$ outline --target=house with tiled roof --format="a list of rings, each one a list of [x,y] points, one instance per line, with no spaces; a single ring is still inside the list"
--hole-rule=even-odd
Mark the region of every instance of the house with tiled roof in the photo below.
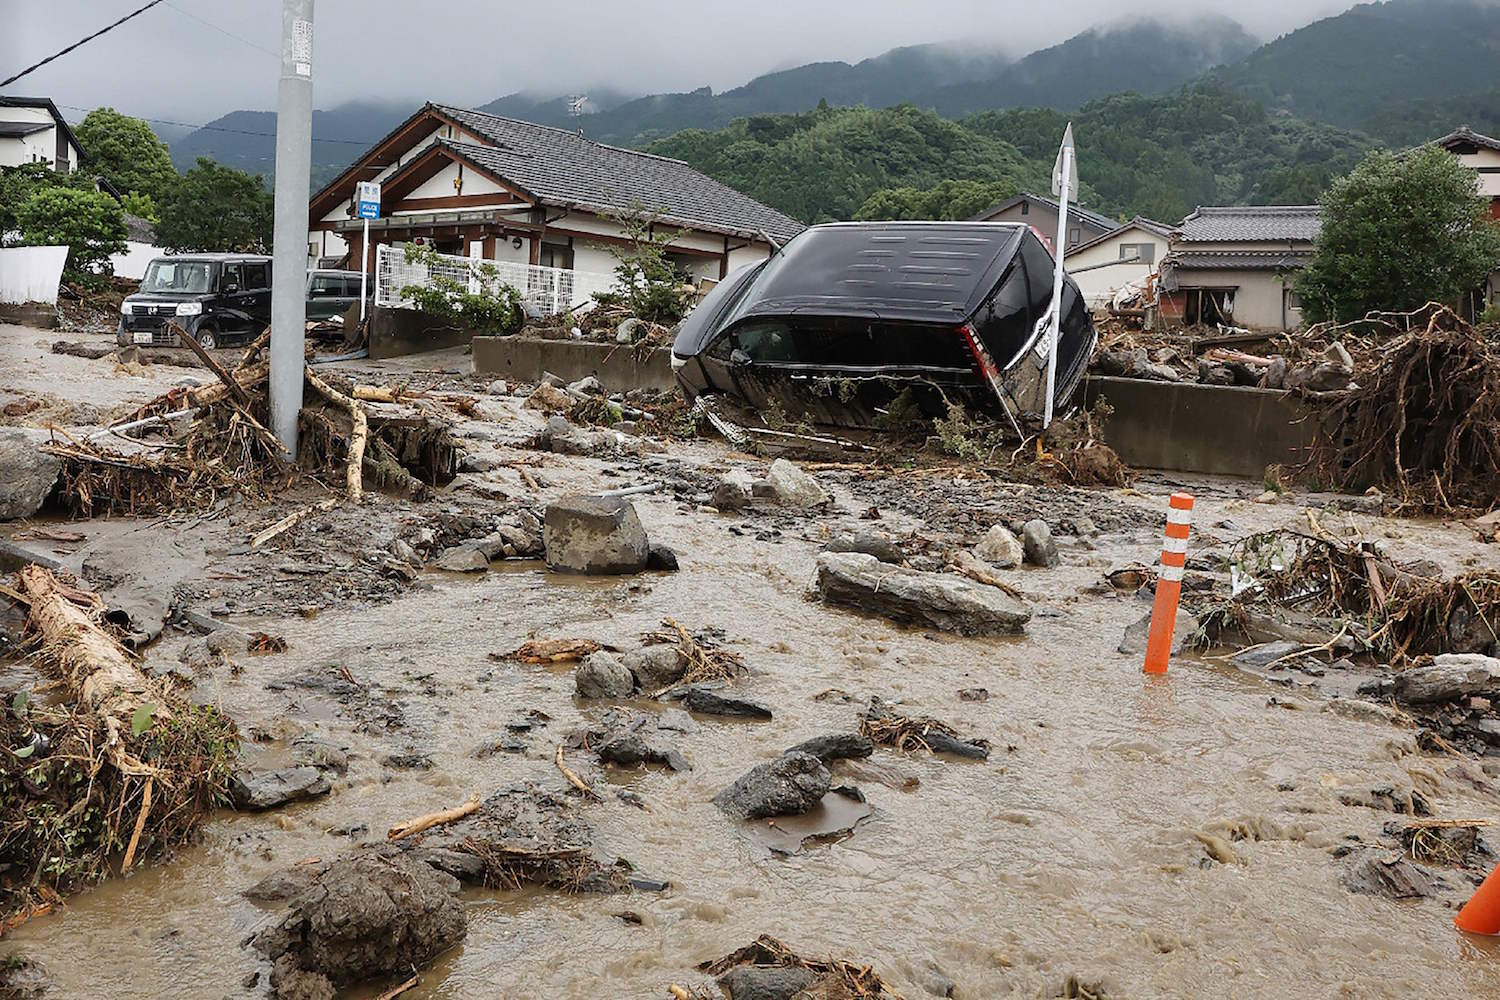
[[[1066,269],[1077,284],[1091,309],[1108,305],[1122,289],[1137,286],[1156,270],[1157,265],[1167,252],[1174,227],[1141,216],[1137,216],[1108,233],[1067,249],[1065,260]]]
[[[1041,234],[1050,249],[1055,243],[1061,206],[1056,200],[1028,192],[1021,193],[974,216],[967,221],[1020,223],[1031,226]],[[1091,242],[1118,229],[1120,224],[1119,220],[1071,203],[1068,210],[1069,221],[1067,243],[1069,247]]]
[[[1239,206],[1198,208],[1173,229],[1166,254],[1160,262],[1157,302],[1160,321],[1168,325],[1224,324],[1255,329],[1291,330],[1302,324],[1301,306],[1291,286],[1294,278],[1310,261],[1321,226],[1321,208],[1315,206]]]
[[[675,234],[666,251],[684,276],[718,279],[739,266],[763,259],[804,228],[800,223],[674,159],[595,142],[575,132],[430,102],[374,145],[310,200],[310,257],[360,268],[363,228],[353,201],[359,181],[381,182],[381,216],[370,225],[371,246],[420,243],[438,251],[476,259],[608,274],[616,265],[609,248],[625,243],[621,215],[648,214],[657,233],[666,228]]]
[[[86,155],[72,130],[50,98],[0,95],[0,166],[19,166],[36,162],[45,163],[62,173],[75,172]]]

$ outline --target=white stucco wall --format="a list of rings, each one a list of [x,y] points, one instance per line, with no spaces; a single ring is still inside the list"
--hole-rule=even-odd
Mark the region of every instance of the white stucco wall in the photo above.
[[[573,244],[574,256],[574,270],[602,274],[612,274],[618,262],[605,245],[575,239]]]
[[[488,194],[502,195],[497,201],[508,200],[509,196],[500,185],[470,169],[462,170],[462,190],[455,189],[454,182],[460,175],[460,164],[451,163],[404,197],[415,199],[454,197],[458,195],[473,196]],[[473,208],[484,207],[476,203]],[[398,211],[389,214],[404,214]],[[424,211],[420,208],[412,211]]]
[[[1141,228],[1131,227],[1115,234],[1094,245],[1068,255],[1064,266],[1078,285],[1088,305],[1093,309],[1108,303],[1118,289],[1131,282],[1141,280],[1156,269],[1157,264],[1167,252],[1168,240]],[[1121,245],[1149,244],[1154,247],[1154,258],[1150,263],[1120,263]]]
[[[1287,307],[1283,321],[1283,298],[1285,291],[1282,277],[1275,272],[1254,270],[1236,271],[1227,270],[1207,272],[1181,271],[1178,275],[1178,280],[1183,289],[1236,287],[1233,318],[1235,325],[1258,329],[1276,330],[1297,328],[1303,322],[1300,310]]]
[[[769,257],[771,250],[767,247],[757,245],[746,247],[732,248],[728,256],[727,273],[731,273],[743,266],[761,261]]]
[[[125,252],[110,256],[110,262],[116,276],[138,280],[144,276],[145,270],[150,261],[162,255],[162,251],[152,244],[127,240]]]
[[[1477,171],[1485,170],[1500,171],[1500,151],[1481,148],[1475,154],[1459,155],[1458,158],[1465,166]],[[1487,197],[1500,197],[1500,172],[1479,172],[1478,177],[1480,192]]]
[[[0,107],[0,121],[48,125],[46,129],[28,136],[0,140],[0,165],[17,166],[38,161],[53,163],[56,154],[57,132],[55,123],[49,111],[44,108],[16,107]],[[70,151],[70,167],[76,169],[77,150]]]
[[[16,304],[35,302],[55,305],[62,272],[69,250],[68,246],[35,246],[30,247],[0,248],[0,302]]]

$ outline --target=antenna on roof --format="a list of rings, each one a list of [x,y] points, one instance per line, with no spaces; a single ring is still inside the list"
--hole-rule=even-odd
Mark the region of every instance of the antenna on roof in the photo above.
[[[577,133],[580,137],[583,136],[582,118],[584,114],[584,109],[588,99],[587,95],[574,95],[569,97],[569,113],[574,116],[577,124]]]

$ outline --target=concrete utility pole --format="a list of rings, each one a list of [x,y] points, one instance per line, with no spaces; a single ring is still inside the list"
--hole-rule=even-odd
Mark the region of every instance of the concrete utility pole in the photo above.
[[[311,148],[313,0],[283,0],[282,61],[278,92],[274,206],[274,244],[270,354],[270,382],[271,428],[290,457],[296,458],[298,417],[303,399],[306,304],[305,295]]]

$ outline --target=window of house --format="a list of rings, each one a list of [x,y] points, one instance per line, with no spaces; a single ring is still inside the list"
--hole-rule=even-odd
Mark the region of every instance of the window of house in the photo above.
[[[1121,261],[1137,261],[1148,264],[1154,262],[1155,245],[1151,243],[1121,243],[1119,250],[1119,256]]]
[[[542,266],[570,270],[574,268],[574,257],[572,247],[565,245],[543,243],[539,254],[538,263]]]
[[[1292,289],[1289,288],[1285,290],[1287,308],[1301,310],[1302,306],[1299,295]]]
[[[1070,228],[1068,236],[1068,241],[1070,245],[1076,245],[1081,242],[1081,229],[1077,228]]]
[[[1021,214],[1024,216],[1029,215],[1029,202],[1023,201],[1020,206],[1021,210]]]

